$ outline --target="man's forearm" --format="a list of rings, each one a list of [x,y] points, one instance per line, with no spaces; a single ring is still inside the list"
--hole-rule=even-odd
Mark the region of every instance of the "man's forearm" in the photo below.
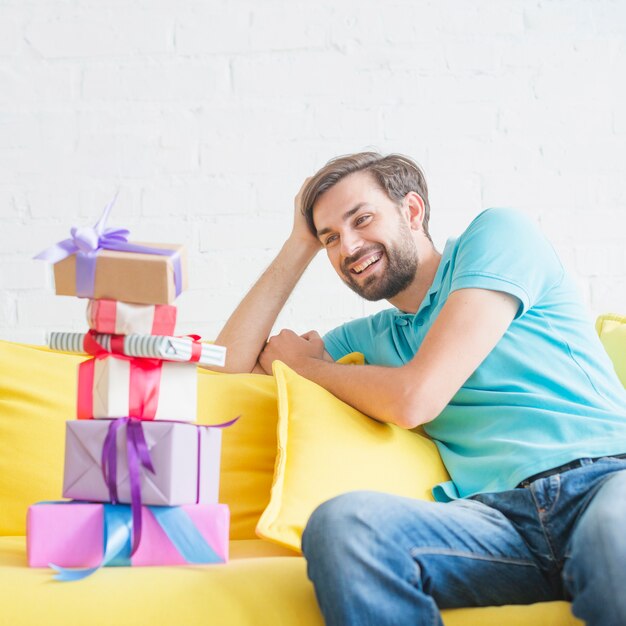
[[[221,371],[236,372],[252,372],[277,317],[306,268],[314,257],[319,248],[301,241],[289,238],[284,244],[278,255],[250,290],[230,317],[216,339],[216,343],[227,348],[226,366]]]
[[[371,417],[381,421],[393,423],[406,428],[412,428],[423,422],[414,407],[416,385],[407,384],[401,374],[401,368],[394,368],[368,365],[362,366],[337,364],[318,359],[303,359],[292,367],[300,374],[323,387],[340,399]]]
[[[455,290],[448,298],[413,358],[400,367],[362,366],[342,365],[324,362],[321,358],[318,349],[312,350],[306,341],[292,333],[272,338],[260,358],[265,369],[273,360],[281,360],[303,376],[319,384],[344,401],[372,417],[408,428],[413,428],[437,418],[499,342],[514,319],[519,307],[519,300],[512,295],[497,291],[475,288]]]

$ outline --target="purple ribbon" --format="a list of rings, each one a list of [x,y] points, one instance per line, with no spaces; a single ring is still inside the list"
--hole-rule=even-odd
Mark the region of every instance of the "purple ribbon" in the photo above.
[[[126,447],[131,495],[132,531],[132,543],[131,556],[134,554],[140,543],[142,529],[140,468],[143,466],[154,474],[155,470],[152,462],[142,426],[142,420],[129,417],[123,417],[111,421],[103,445],[101,459],[101,466],[104,479],[109,491],[110,500],[114,504],[118,504],[117,481],[117,432],[125,423],[127,427],[126,434]],[[200,458],[201,443],[200,428],[226,428],[238,421],[239,416],[229,421],[215,425],[196,425],[198,436],[197,488],[196,493],[196,502],[199,503],[200,477],[200,471],[201,467]]]
[[[111,421],[102,450],[102,459],[101,463],[104,480],[109,490],[110,499],[113,504],[118,503],[117,484],[117,450],[116,445],[117,431],[126,423],[126,447],[131,495],[132,531],[132,542],[131,557],[136,551],[140,542],[142,529],[140,467],[142,466],[153,473],[155,473],[140,419],[125,417]]]
[[[225,428],[230,426],[239,420],[240,416],[237,417],[227,422],[215,425],[197,425],[197,471],[196,494],[196,504],[200,503],[201,463],[201,428]]]
[[[196,488],[196,504],[199,504],[200,500],[200,492],[201,470],[201,432],[200,428],[197,428],[197,465]]]
[[[117,197],[117,192],[115,197],[105,208],[100,218],[93,227],[71,227],[71,238],[60,241],[36,255],[35,259],[48,261],[54,264],[76,253],[76,296],[89,298],[93,297],[96,271],[96,258],[100,249],[167,256],[171,257],[173,265],[176,296],[180,295],[182,288],[182,269],[179,251],[156,248],[129,243],[128,238],[130,231],[126,229],[107,228],[106,224],[112,207]]]

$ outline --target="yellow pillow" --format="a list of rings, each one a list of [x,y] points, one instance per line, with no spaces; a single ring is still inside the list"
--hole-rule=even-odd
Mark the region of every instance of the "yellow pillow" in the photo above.
[[[255,528],[261,514],[269,502],[276,456],[278,411],[274,376],[255,374],[228,374],[199,369],[198,400],[198,422],[208,424],[220,423],[241,415],[237,423],[223,430],[220,490],[220,501],[229,504],[231,511],[231,539],[255,539]],[[363,355],[354,352],[342,358],[340,362],[346,364],[363,364]]]
[[[431,487],[449,479],[434,443],[422,435],[388,424],[377,422],[346,404],[318,385],[298,375],[281,362],[275,361],[274,368],[278,397],[278,451],[270,502],[260,518],[256,531],[260,537],[298,551],[303,530],[310,515],[319,504],[337,495],[354,490],[369,489],[432,501]]]
[[[276,453],[276,434],[277,414],[276,389],[274,377],[257,374],[235,374],[217,373],[199,368],[198,395],[198,423],[217,424],[241,416],[235,424],[223,430],[222,443],[220,490],[219,499],[231,508],[231,539],[255,539],[255,525],[268,502]]]
[[[613,362],[616,372],[622,384],[626,387],[626,317],[613,314],[606,314],[598,317],[596,324],[596,329],[598,333],[606,351]]]
[[[46,349],[0,341],[0,535],[24,535],[26,512],[28,505],[40,500],[60,499],[62,490],[65,430],[62,422],[76,416],[76,367],[86,357],[53,352]]]

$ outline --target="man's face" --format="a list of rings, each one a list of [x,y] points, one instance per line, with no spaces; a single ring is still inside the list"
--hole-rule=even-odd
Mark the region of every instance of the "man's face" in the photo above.
[[[397,206],[377,184],[371,175],[363,172],[357,172],[346,177],[323,194],[315,204],[313,216],[319,239],[326,250],[330,261],[337,273],[351,289],[364,298],[372,301],[392,298],[408,287],[414,279],[418,266],[417,247],[409,227],[408,214]]]

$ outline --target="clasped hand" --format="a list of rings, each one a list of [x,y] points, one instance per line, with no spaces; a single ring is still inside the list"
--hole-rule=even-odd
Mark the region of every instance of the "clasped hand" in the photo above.
[[[271,374],[273,360],[279,360],[298,372],[305,362],[310,359],[324,359],[324,344],[320,335],[315,331],[310,331],[300,336],[290,330],[284,329],[277,335],[271,337],[259,357],[259,363],[266,373]]]

